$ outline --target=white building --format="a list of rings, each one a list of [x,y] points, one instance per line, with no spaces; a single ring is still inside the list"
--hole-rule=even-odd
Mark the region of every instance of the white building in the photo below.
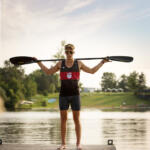
[[[97,89],[96,88],[84,87],[83,88],[82,92],[95,92]]]

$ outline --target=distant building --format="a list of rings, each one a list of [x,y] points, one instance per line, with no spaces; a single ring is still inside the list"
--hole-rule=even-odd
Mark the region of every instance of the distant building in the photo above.
[[[108,92],[123,92],[125,91],[121,88],[117,88],[119,89],[116,88],[114,88],[110,89],[112,88],[108,88],[103,91]]]
[[[84,87],[83,88],[82,92],[95,92],[97,89],[96,88]]]

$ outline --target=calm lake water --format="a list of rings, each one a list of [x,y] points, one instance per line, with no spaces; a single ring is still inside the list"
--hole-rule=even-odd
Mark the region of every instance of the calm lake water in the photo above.
[[[82,110],[81,114],[82,132],[82,144],[95,145],[107,144],[107,139],[113,139],[114,143],[116,146],[117,150],[150,150],[150,112],[103,112],[97,109],[91,109],[87,110]],[[52,112],[7,112],[0,115],[0,138],[2,138],[4,143],[19,143],[32,144],[36,143],[49,144],[54,144],[58,145],[60,142],[60,125],[59,112]],[[67,129],[67,137],[66,139],[68,144],[76,144],[76,138],[74,128],[74,124],[72,118],[72,114],[73,113],[69,112],[69,117]]]

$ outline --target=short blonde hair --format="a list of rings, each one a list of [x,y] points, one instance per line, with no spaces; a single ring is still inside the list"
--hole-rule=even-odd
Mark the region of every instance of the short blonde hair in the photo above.
[[[65,51],[67,48],[71,48],[73,51],[75,48],[76,47],[72,44],[68,44],[66,45],[65,46]]]

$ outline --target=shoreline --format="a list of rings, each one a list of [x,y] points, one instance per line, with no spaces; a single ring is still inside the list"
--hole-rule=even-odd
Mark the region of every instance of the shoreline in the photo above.
[[[150,111],[150,107],[135,107],[137,106],[133,107],[134,106],[128,107],[83,107],[85,106],[81,107],[81,111],[87,109],[98,109],[102,111],[111,111],[109,112],[114,111],[122,112],[127,111],[140,111],[138,112],[145,111]],[[40,108],[36,107],[38,108],[18,108],[15,110],[13,111],[48,111],[55,112],[60,110],[57,108],[46,108],[42,107],[44,108]],[[67,110],[70,111],[71,111],[71,107],[70,109]]]

